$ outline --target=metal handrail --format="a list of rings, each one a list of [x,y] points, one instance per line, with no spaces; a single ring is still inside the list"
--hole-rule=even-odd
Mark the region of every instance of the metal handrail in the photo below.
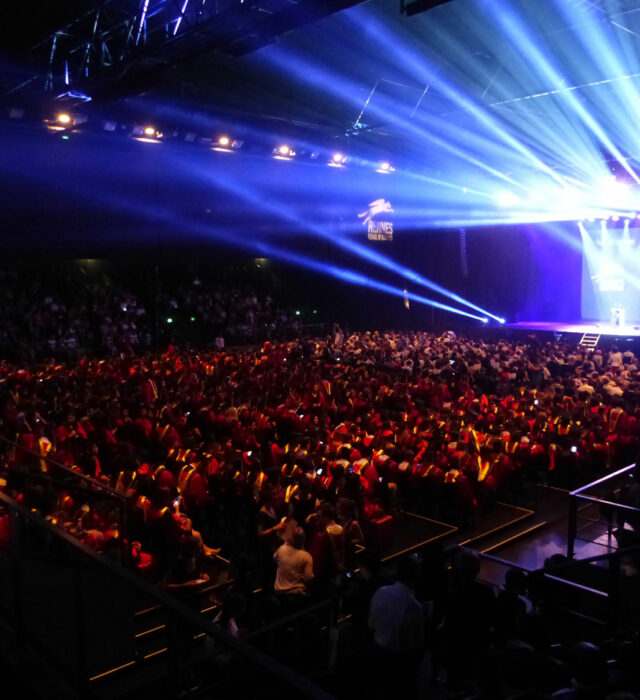
[[[120,566],[86,546],[75,538],[13,500],[0,491],[0,502],[9,510],[20,515],[66,543],[69,547],[90,560],[112,575],[130,585],[156,601],[182,619],[214,639],[227,648],[259,666],[269,673],[313,700],[334,700],[333,696],[315,685],[295,671],[284,665],[253,646],[230,635],[222,629],[166,592],[148,583],[132,572]]]
[[[523,571],[528,574],[532,573],[537,570],[528,568],[513,562],[509,561],[488,553],[484,552],[478,552],[478,555],[483,559],[487,559],[495,562],[506,567],[511,568],[517,569]]]
[[[546,569],[541,569],[538,571],[555,571],[561,568],[577,564],[589,564],[594,562],[611,558],[614,556],[625,556],[634,552],[640,551],[640,545],[634,545],[634,546],[612,551],[582,559],[570,559],[567,561],[559,563]]]
[[[542,574],[544,578],[561,583],[570,587],[595,595],[607,598],[609,597],[608,592],[599,590],[573,581],[555,576],[543,570]]]
[[[604,505],[608,505],[623,510],[631,511],[640,514],[640,509],[624,504],[609,500],[591,496],[581,494],[576,496],[577,498]]]
[[[635,463],[619,469],[615,472],[606,475],[595,481],[589,483],[569,493],[570,496],[581,496],[582,492],[587,489],[596,486],[609,480],[617,476],[633,469],[637,466]]]

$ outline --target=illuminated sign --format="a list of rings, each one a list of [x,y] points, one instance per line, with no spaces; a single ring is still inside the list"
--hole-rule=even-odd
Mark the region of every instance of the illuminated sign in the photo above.
[[[358,214],[358,218],[363,219],[362,225],[367,227],[368,239],[375,241],[393,241],[393,223],[388,220],[380,220],[378,217],[383,214],[394,213],[390,203],[384,199],[379,199],[369,204],[367,211]]]

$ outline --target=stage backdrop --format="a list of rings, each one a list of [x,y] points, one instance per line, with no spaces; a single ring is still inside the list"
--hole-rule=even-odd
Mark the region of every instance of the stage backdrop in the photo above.
[[[640,229],[630,228],[624,223],[621,228],[610,228],[598,222],[590,223],[582,226],[583,255],[582,278],[582,318],[588,320],[610,323],[617,309],[621,317],[621,325],[640,323],[640,301],[638,273],[640,269],[640,253],[638,249]]]

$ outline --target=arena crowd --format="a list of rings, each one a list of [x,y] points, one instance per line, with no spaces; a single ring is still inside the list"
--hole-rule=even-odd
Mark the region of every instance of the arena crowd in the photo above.
[[[527,618],[520,597],[524,583],[512,575],[505,631],[500,632],[500,603],[476,582],[476,561],[464,552],[454,570],[454,589],[448,589],[446,571],[433,564],[424,600],[437,601],[436,618],[411,615],[417,624],[391,637],[393,611],[424,610],[411,591],[419,589],[419,575],[408,566],[400,567],[399,582],[386,588],[379,579],[379,552],[391,540],[396,514],[404,507],[466,527],[502,497],[516,503],[539,481],[568,488],[633,460],[640,435],[640,365],[632,352],[589,350],[535,340],[500,342],[425,333],[375,332],[345,334],[336,324],[331,335],[241,350],[181,351],[171,345],[164,354],[134,354],[68,363],[0,364],[1,428],[5,443],[3,465],[4,491],[93,547],[172,590],[206,583],[207,562],[222,554],[230,560],[247,591],[257,584],[274,593],[284,610],[295,610],[341,586],[362,552],[353,601],[354,619],[373,631],[377,651],[413,682],[417,677],[404,648],[422,652],[429,636],[429,621],[440,617],[441,661],[457,679],[478,672],[473,653],[494,633],[510,639],[513,625]],[[72,470],[107,485],[117,496],[97,501],[87,496],[94,486],[58,488]],[[466,634],[477,623],[478,635]]]
[[[98,261],[66,261],[24,268],[0,265],[0,358],[33,362],[49,358],[72,362],[87,356],[104,357],[127,353],[143,353],[175,341],[196,345],[216,341],[218,346],[229,344],[248,344],[292,334],[300,335],[300,320],[294,310],[279,302],[272,293],[262,290],[244,273],[236,280],[196,273],[190,276],[182,269],[172,275],[152,269],[143,273]]]

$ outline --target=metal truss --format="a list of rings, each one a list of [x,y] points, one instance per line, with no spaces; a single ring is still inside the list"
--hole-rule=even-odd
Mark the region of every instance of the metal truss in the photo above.
[[[134,75],[178,63],[196,54],[214,50],[231,55],[243,55],[271,43],[281,34],[357,4],[364,0],[102,0],[92,9],[51,35],[35,47],[33,52],[46,67],[44,74],[34,75],[28,82],[43,78],[46,91],[63,93],[73,90],[91,93],[91,88],[102,89],[124,79],[131,80]]]

